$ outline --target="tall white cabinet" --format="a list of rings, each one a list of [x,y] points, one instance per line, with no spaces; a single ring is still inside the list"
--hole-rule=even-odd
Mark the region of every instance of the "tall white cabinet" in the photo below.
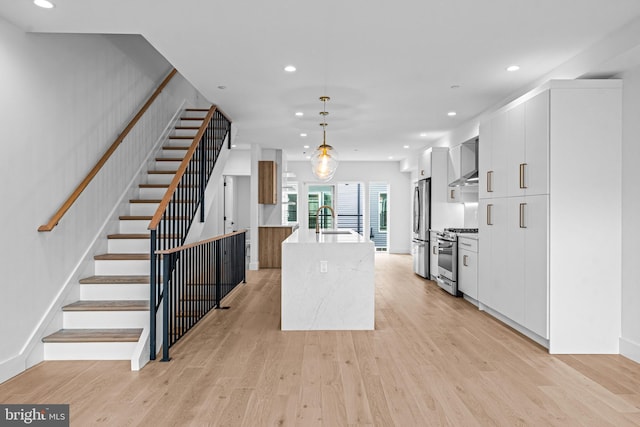
[[[570,81],[552,81],[502,108],[481,123],[479,154],[479,225],[478,298],[481,307],[549,348],[551,353],[618,353],[618,338],[620,334],[621,276],[620,260],[621,232],[620,228],[621,82],[617,80],[574,80]]]

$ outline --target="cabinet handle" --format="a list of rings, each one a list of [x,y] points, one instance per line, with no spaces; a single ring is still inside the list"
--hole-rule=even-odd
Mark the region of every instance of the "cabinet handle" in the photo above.
[[[525,224],[525,208],[527,204],[525,203],[520,203],[519,210],[519,224],[520,228],[527,228]]]
[[[455,190],[451,189],[453,190],[450,190],[450,198],[453,199],[454,199]]]
[[[432,253],[433,255],[437,255],[437,248],[438,247],[434,246],[432,248]]]
[[[493,192],[492,183],[493,171],[487,171],[487,192]]]
[[[487,204],[487,225],[493,225],[491,216],[491,212],[492,210],[493,204]]]
[[[468,266],[467,262],[468,256],[469,255],[463,255],[463,266]]]
[[[524,189],[528,188],[525,182],[525,168],[527,165],[527,163],[521,163],[520,166],[519,170],[520,178],[520,189]]]

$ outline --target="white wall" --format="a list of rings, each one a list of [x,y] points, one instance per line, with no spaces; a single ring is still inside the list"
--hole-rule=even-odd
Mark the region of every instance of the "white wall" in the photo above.
[[[623,78],[623,118],[622,161],[622,297],[622,330],[620,344],[620,353],[640,363],[640,264],[638,260],[640,253],[640,223],[638,219],[640,211],[640,192],[637,187],[640,180],[640,145],[638,141],[640,134],[640,122],[638,118],[640,114],[640,67],[618,76]]]
[[[79,296],[65,286],[83,275],[93,274],[90,251],[103,251],[107,248],[91,247],[99,230],[105,224],[116,203],[171,118],[187,97],[195,107],[199,100],[197,91],[181,77],[176,77],[159,98],[140,124],[125,140],[116,153],[52,232],[40,233],[37,228],[46,222],[92,167],[172,67],[140,36],[65,35],[61,34],[27,34],[0,18],[0,61],[3,77],[0,81],[0,126],[4,134],[0,141],[0,178],[4,184],[0,192],[4,207],[0,211],[0,224],[3,243],[0,247],[3,295],[0,299],[0,382],[42,359],[41,345],[35,335],[51,320],[45,316],[60,299],[73,300]]]
[[[410,253],[412,187],[410,173],[401,172],[399,162],[340,162],[336,173],[329,184],[341,182],[364,182],[367,189],[370,182],[385,182],[389,184],[389,234],[388,249],[390,253]],[[288,170],[296,174],[296,179],[301,183],[318,183],[317,179],[313,175],[308,161],[289,161],[287,165]],[[298,207],[299,218],[306,218],[306,209],[303,205]],[[306,221],[299,221],[301,227],[306,226]]]

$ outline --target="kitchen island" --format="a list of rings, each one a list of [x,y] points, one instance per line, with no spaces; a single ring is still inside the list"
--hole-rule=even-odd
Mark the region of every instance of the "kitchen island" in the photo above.
[[[351,230],[324,230],[318,234],[313,230],[298,229],[282,243],[281,330],[373,330],[375,305],[374,262],[375,247],[372,241]]]

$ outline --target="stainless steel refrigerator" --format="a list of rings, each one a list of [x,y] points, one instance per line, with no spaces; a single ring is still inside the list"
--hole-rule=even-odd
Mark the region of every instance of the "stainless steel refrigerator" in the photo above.
[[[412,250],[414,270],[415,273],[425,278],[429,278],[429,239],[430,217],[430,177],[416,182],[415,184],[413,200],[413,229]]]

